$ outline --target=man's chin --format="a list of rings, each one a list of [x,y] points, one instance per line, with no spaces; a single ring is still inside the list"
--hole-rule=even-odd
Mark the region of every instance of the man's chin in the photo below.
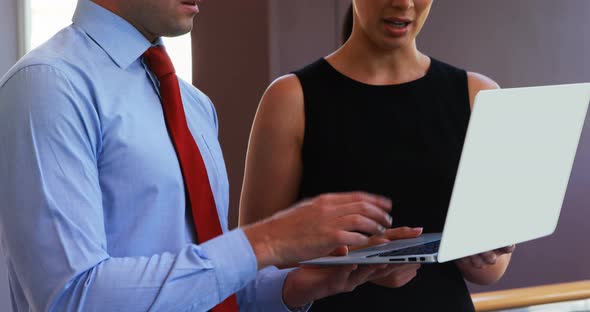
[[[192,31],[193,26],[192,22],[191,24],[186,26],[187,27],[180,27],[173,30],[171,30],[162,35],[165,37],[176,37],[184,35]]]

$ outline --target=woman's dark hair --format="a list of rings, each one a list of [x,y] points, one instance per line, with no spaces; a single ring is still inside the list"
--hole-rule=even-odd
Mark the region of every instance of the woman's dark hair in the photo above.
[[[344,44],[349,38],[352,32],[353,26],[353,9],[352,4],[351,4],[348,9],[344,18],[343,24],[342,27],[341,40],[341,44]]]

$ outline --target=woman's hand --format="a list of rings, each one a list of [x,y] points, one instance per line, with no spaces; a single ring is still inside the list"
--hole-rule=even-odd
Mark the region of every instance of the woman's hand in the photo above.
[[[489,266],[492,266],[496,264],[499,257],[506,254],[512,254],[515,249],[515,244],[510,246],[504,247],[474,255],[462,258],[458,260],[459,265],[464,266],[470,266],[477,269],[484,269]]]
[[[511,256],[515,249],[515,245],[505,247],[466,257],[456,260],[456,264],[462,273],[465,279],[473,283],[484,285],[488,285],[497,281],[504,273],[509,263]]]

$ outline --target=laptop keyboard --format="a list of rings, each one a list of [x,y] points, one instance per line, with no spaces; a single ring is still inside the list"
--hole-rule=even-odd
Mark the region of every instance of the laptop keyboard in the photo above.
[[[368,257],[389,257],[396,256],[413,255],[428,254],[432,254],[437,252],[440,244],[440,240],[435,241],[421,245],[401,249],[377,254]]]

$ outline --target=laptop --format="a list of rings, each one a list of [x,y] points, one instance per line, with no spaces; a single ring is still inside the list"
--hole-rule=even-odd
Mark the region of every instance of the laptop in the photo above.
[[[399,240],[368,248],[354,251],[343,257],[323,257],[301,263],[306,264],[421,263],[445,262],[550,235],[556,228],[590,101],[590,83],[480,91],[476,97],[467,132],[444,226],[442,233],[428,233],[416,238]]]

